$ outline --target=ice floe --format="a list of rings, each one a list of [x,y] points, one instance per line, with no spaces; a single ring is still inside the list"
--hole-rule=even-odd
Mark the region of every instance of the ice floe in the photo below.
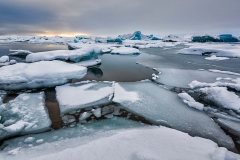
[[[45,96],[43,92],[39,93],[27,93],[21,94],[13,100],[12,100],[6,104],[2,104],[0,107],[0,117],[1,115],[0,125],[3,127],[0,127],[0,140],[11,136],[37,132],[41,132],[50,129],[51,121],[49,118],[47,109],[45,107]]]
[[[163,127],[146,127],[144,128],[127,130],[114,135],[99,139],[94,140],[84,145],[82,145],[63,150],[63,151],[46,155],[41,156],[33,159],[33,160],[52,159],[74,159],[79,159],[80,156],[81,159],[92,160],[96,159],[96,157],[107,160],[111,160],[113,159],[120,160],[124,159],[128,160],[135,159],[179,159],[190,160],[194,159],[211,160],[238,160],[235,156],[225,148],[219,147],[212,141],[197,137],[192,137],[187,134],[171,129]],[[176,152],[172,153],[173,147]]]
[[[62,114],[72,111],[75,111],[83,108],[90,107],[96,105],[101,105],[110,103],[112,98],[114,89],[113,88],[112,83],[108,82],[78,82],[80,83],[72,84],[68,84],[61,86],[56,87],[56,91],[57,99],[58,100],[60,109]]]
[[[218,57],[225,57],[236,58],[240,58],[240,45],[222,44],[190,44],[192,45],[188,48],[185,48],[179,51],[178,53],[181,54],[186,54],[203,55],[214,55]]]
[[[7,56],[4,56],[0,57],[0,67],[2,66],[13,65],[11,64],[15,64],[18,62],[15,60],[9,60],[9,57]]]
[[[125,47],[121,47],[113,49],[110,53],[113,54],[127,55],[128,54],[138,54],[141,52],[139,50],[135,48]]]
[[[97,56],[101,51],[99,47],[92,45],[90,46],[84,47],[80,49],[74,50],[58,50],[52,51],[40,52],[29,54],[26,58],[26,62],[32,62],[43,61],[60,60],[69,60],[74,62],[78,62],[84,59],[97,58]]]
[[[87,67],[93,66],[97,65],[101,63],[101,59],[91,59],[89,60],[81,61],[77,63],[74,63],[75,65]]]
[[[216,55],[212,55],[209,57],[204,58],[207,60],[214,60],[218,61],[223,60],[228,60],[230,58],[224,57],[217,57]]]
[[[11,90],[27,89],[32,88],[51,87],[67,83],[69,80],[74,79],[79,79],[83,78],[86,74],[88,69],[82,66],[78,66],[73,64],[69,64],[61,61],[40,61],[42,62],[30,63],[17,63],[17,64],[0,68],[0,79],[1,83],[0,85],[0,89]]]
[[[114,97],[118,97],[118,90],[116,87],[113,101],[120,104],[123,108],[137,115],[142,116],[154,124],[163,125],[185,132],[191,135],[197,136],[210,139],[216,142],[221,146],[229,147],[230,148],[234,147],[234,144],[231,138],[225,134],[217,124],[203,112],[197,110],[188,106],[182,102],[178,95],[155,84],[149,81],[143,81],[145,82],[125,83],[118,83],[122,88],[128,92],[136,92],[139,96],[139,100],[132,102],[127,99],[124,101],[120,101]],[[202,125],[207,124],[209,125]]]
[[[17,56],[25,56],[32,53],[31,51],[25,50],[13,50],[11,49],[8,51],[12,52],[8,55]]]

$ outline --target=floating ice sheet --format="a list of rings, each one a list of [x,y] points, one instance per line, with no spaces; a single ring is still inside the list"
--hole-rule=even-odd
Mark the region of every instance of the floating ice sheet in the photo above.
[[[86,67],[93,66],[97,65],[101,63],[101,59],[92,59],[90,60],[83,61],[76,63],[74,63],[75,65],[82,66]]]
[[[167,85],[175,87],[188,88],[189,86],[188,84],[195,80],[202,82],[211,83],[216,81],[216,78],[220,77],[225,78],[235,78],[240,76],[230,75],[231,74],[217,73],[211,72],[207,70],[186,70],[180,69],[162,68],[158,68],[156,69],[160,72],[159,77],[159,78],[154,80],[157,82],[159,82],[164,84]]]
[[[114,98],[113,101],[120,104],[123,108],[137,115],[143,116],[145,118],[155,124],[164,125],[190,134],[191,135],[197,136],[210,139],[218,143],[219,145],[231,148],[233,148],[234,144],[231,138],[225,134],[217,124],[203,112],[190,107],[183,103],[178,95],[155,84],[149,81],[144,82],[124,83],[119,83],[121,87],[125,90],[129,92],[136,92],[139,96],[139,100],[132,102],[128,100],[124,101],[119,101]],[[119,89],[115,88],[115,96],[118,96],[118,90]]]
[[[0,117],[1,115],[0,124],[0,140],[11,136],[30,133],[45,131],[49,129],[50,129],[51,121],[49,118],[48,113],[45,107],[45,97],[43,92],[39,93],[32,93],[20,94],[18,97],[11,101],[6,104],[2,104],[0,107]]]
[[[61,86],[56,87],[56,93],[62,115],[63,114],[71,111],[75,111],[82,108],[90,107],[90,106],[106,104],[110,103],[113,95],[113,91],[114,91],[112,86],[113,84],[109,82],[79,82],[81,83],[72,84],[68,84]]]
[[[8,146],[4,150],[0,152],[0,159],[9,160],[7,159],[14,160],[12,159],[23,160],[29,159],[31,158],[54,153],[58,153],[68,148],[73,148],[77,146],[84,145],[94,140],[99,139],[110,136],[116,134],[125,130],[130,130],[133,128],[138,128],[146,126],[138,122],[133,121],[115,117],[116,118],[110,119],[106,119],[102,120],[92,123],[88,123],[83,125],[79,125],[73,128],[67,127],[69,128],[64,128],[59,130],[55,130],[48,132],[37,134],[28,135],[8,140],[3,143]],[[21,148],[17,156],[11,156],[6,153],[19,147]],[[44,140],[42,144],[37,144],[36,141],[40,139]],[[29,139],[33,142],[28,141]],[[27,142],[25,142],[26,138]]]
[[[87,68],[80,66],[59,61],[40,61],[42,62],[30,63],[20,63],[13,65],[0,68],[0,89],[10,90],[27,89],[32,88],[51,87],[62,84],[66,83],[71,79],[75,79],[73,78],[79,79],[83,78],[86,74],[87,72]]]
[[[144,127],[146,128],[135,129],[124,131],[118,134],[103,138],[92,141],[84,145],[77,146],[73,148],[67,149],[57,153],[53,153],[48,155],[44,155],[33,159],[37,160],[54,159],[64,160],[67,159],[79,159],[79,157],[84,160],[94,160],[100,158],[106,160],[113,160],[111,159],[120,160],[125,159],[125,160],[142,159],[153,160],[162,159],[166,160],[170,159],[189,160],[197,159],[206,160],[238,160],[235,156],[225,148],[220,148],[212,141],[197,137],[192,137],[187,134],[171,129],[163,127]]]
[[[121,48],[116,48],[111,51],[110,53],[113,54],[127,55],[130,54],[138,54],[141,52],[139,50],[135,48],[125,47],[119,47]]]

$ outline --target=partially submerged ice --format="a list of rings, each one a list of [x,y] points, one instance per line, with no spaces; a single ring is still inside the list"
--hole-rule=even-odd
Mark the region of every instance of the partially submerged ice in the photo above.
[[[114,159],[118,160],[127,159],[125,160],[138,159],[155,159],[172,159],[191,160],[195,159],[208,160],[237,160],[234,154],[230,152],[225,148],[219,147],[212,141],[197,137],[192,137],[185,133],[180,132],[175,130],[163,127],[146,127],[135,129],[125,130],[117,134],[112,135],[105,137],[91,140],[83,145],[76,146],[56,153],[52,153],[47,155],[43,155],[39,157],[33,158],[34,160],[57,159],[62,160],[69,159],[78,159],[80,158],[86,160],[95,160],[97,157],[106,160],[110,160]],[[173,153],[173,147],[175,152]]]
[[[97,65],[101,63],[101,59],[89,59],[91,60],[80,61],[82,62],[75,63],[73,64],[80,66],[88,67]]]
[[[28,89],[46,87],[51,87],[67,83],[69,80],[74,79],[79,79],[83,78],[86,74],[88,69],[84,67],[71,64],[60,61],[40,61],[42,62],[30,63],[20,63],[13,65],[0,68],[0,79],[1,83],[0,85],[0,89],[7,90],[11,90]]]
[[[107,104],[111,103],[111,102],[113,95],[113,87],[111,82],[91,82],[85,81],[87,82],[81,82],[74,84],[68,84],[61,86],[56,87],[56,93],[57,99],[59,103],[60,110],[62,114],[69,112],[78,110],[84,108],[90,107],[96,105],[100,105]]]
[[[9,55],[14,56],[28,56],[26,55],[33,53],[31,51],[27,50],[14,50],[10,49],[9,51],[12,53],[9,53]]]
[[[1,104],[0,107],[0,140],[12,136],[24,134],[31,133],[41,132],[50,129],[51,121],[48,116],[48,112],[45,106],[45,96],[43,92],[39,93],[27,93],[21,94],[13,100],[12,100],[6,104]]]
[[[219,77],[226,78],[234,78],[239,77],[239,76],[232,74],[224,74],[227,72],[212,72],[212,70],[186,70],[180,69],[162,68],[156,68],[160,73],[158,79],[154,79],[154,81],[170,86],[175,87],[187,88],[192,87],[188,85],[193,81],[198,81],[208,83],[212,83],[217,81],[215,80]]]
[[[77,62],[81,61],[85,59],[97,58],[99,53],[101,53],[101,49],[98,46],[94,45],[91,45],[75,50],[60,50],[50,51],[40,52],[29,54],[26,58],[26,62],[32,62],[43,61],[60,60]]]
[[[149,81],[143,81],[145,82],[125,83],[117,83],[120,85],[117,89],[116,87],[113,101],[120,104],[123,108],[137,115],[142,116],[154,124],[167,126],[190,134],[191,135],[197,136],[210,139],[214,141],[220,145],[229,148],[234,148],[234,144],[231,138],[225,134],[217,124],[203,112],[195,109],[188,106],[182,102],[178,95],[155,84]],[[122,95],[123,90],[126,92],[130,92],[133,97],[135,97],[135,101],[129,100],[127,96],[125,100],[120,98],[119,101],[119,95]],[[135,92],[135,94],[132,93]]]

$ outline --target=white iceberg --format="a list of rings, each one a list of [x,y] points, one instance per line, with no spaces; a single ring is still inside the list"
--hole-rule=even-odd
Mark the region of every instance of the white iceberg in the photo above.
[[[81,83],[72,84],[68,84],[61,86],[57,86],[56,89],[56,93],[57,99],[59,103],[60,110],[62,114],[72,111],[75,111],[84,108],[91,107],[95,105],[101,105],[110,103],[112,98],[114,89],[113,88],[112,83],[108,82],[79,82]]]
[[[27,93],[21,94],[13,100],[12,100],[6,104],[2,104],[0,107],[0,114],[1,118],[0,123],[2,126],[0,130],[0,140],[12,136],[31,133],[41,132],[50,129],[51,121],[48,115],[48,112],[45,106],[45,97],[43,92],[39,93]]]
[[[234,144],[231,138],[225,134],[217,124],[203,112],[195,109],[188,106],[182,102],[178,95],[155,84],[149,81],[144,82],[120,83],[119,84],[124,90],[131,93],[135,92],[139,96],[139,100],[133,101],[129,101],[127,98],[124,102],[114,98],[119,96],[118,88],[115,88],[115,92],[113,102],[119,103],[123,108],[135,114],[143,117],[148,120],[154,124],[163,125],[185,132],[191,135],[197,136],[210,139],[216,142],[221,146],[224,146],[230,148],[234,148]],[[202,125],[206,123],[208,125]]]
[[[13,90],[26,89],[46,87],[51,87],[67,83],[69,80],[74,79],[79,79],[83,78],[86,74],[88,69],[84,67],[66,63],[61,61],[40,61],[42,62],[30,63],[20,63],[13,65],[0,68],[0,89],[7,90]]]

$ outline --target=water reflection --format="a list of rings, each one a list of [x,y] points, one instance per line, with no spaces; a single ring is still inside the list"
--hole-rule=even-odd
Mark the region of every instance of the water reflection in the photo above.
[[[103,72],[100,68],[94,67],[90,68],[89,68],[87,72],[87,74],[91,76],[95,76],[97,78],[101,78],[103,76]]]

